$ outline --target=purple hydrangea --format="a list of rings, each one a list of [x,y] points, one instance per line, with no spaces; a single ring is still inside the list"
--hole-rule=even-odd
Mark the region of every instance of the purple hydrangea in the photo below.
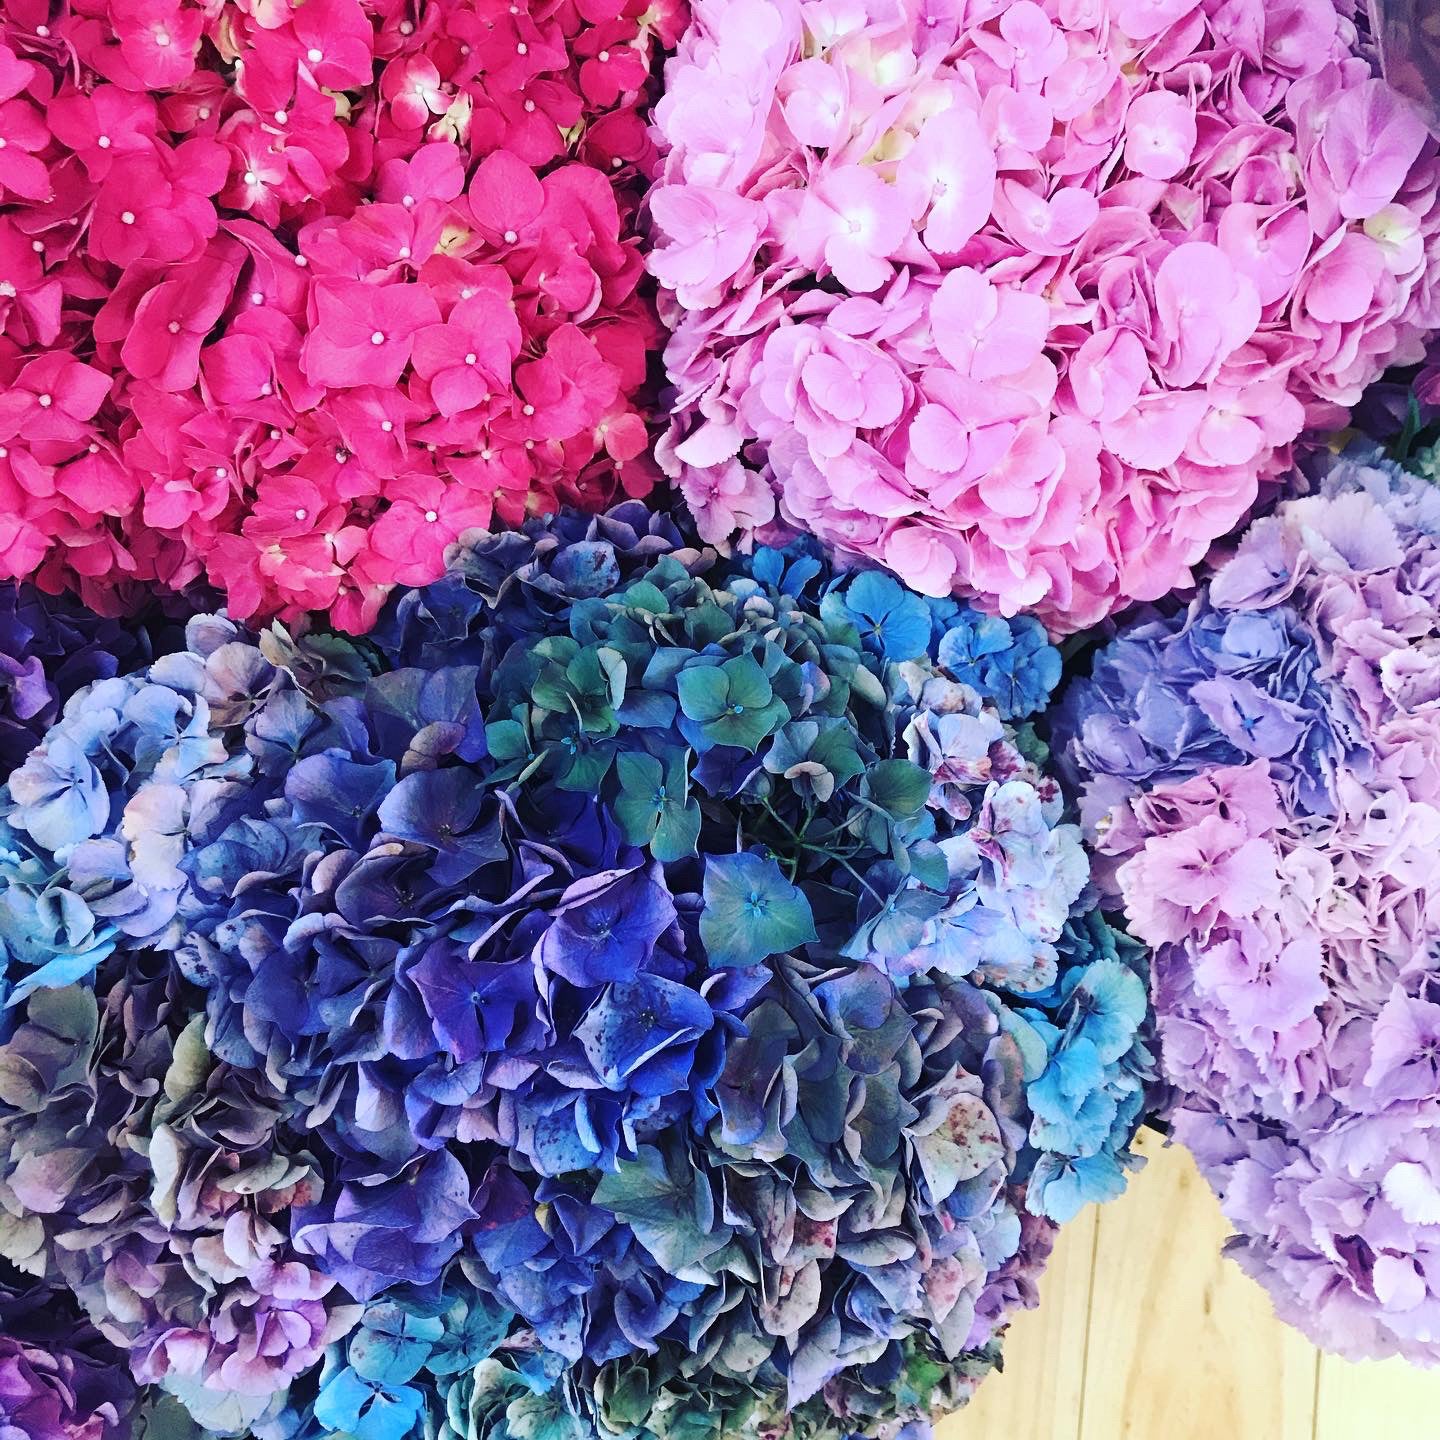
[[[0,1434],[11,1440],[127,1440],[138,1396],[125,1367],[123,1356],[78,1314],[66,1294],[0,1275]]]
[[[1085,821],[1135,933],[1153,947],[1153,992],[1165,1079],[1175,1088],[1173,1134],[1193,1149],[1238,1233],[1229,1250],[1272,1293],[1278,1312],[1326,1347],[1353,1358],[1399,1354],[1424,1363],[1440,1359],[1440,1155],[1440,962],[1440,491],[1366,447],[1313,462],[1304,495],[1255,524],[1189,607],[1127,627],[1065,696],[1056,725],[1067,767],[1082,786]]]
[[[68,1286],[141,1380],[164,1386],[206,1429],[272,1440],[400,1440],[425,1430],[560,1440],[611,1432],[679,1439],[717,1414],[731,1433],[761,1436],[788,1410],[799,1435],[827,1440],[860,1416],[880,1434],[960,1401],[995,1361],[1011,1307],[1028,1302],[1057,1222],[1122,1188],[1150,1064],[1139,953],[1095,914],[1084,852],[1029,720],[1053,685],[1059,658],[1036,629],[929,605],[880,576],[835,577],[803,549],[722,561],[633,503],[597,518],[537,522],[455,552],[446,580],[396,599],[369,640],[193,620],[183,652],[79,694],[0,793],[15,855],[12,888],[35,912],[68,893],[40,947],[15,951],[13,1033],[0,1051],[0,1204],[22,1220],[4,1234],[14,1258]],[[459,1315],[467,1328],[459,1363],[438,1320]]]
[[[69,596],[51,596],[30,584],[0,583],[0,778],[10,775],[44,734],[70,696],[92,682],[141,668],[158,654],[180,643],[179,629],[154,612],[124,621],[95,615]]]

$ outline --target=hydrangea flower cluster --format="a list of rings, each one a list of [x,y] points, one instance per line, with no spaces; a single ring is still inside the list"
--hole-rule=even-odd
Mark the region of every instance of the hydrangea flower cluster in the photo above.
[[[656,118],[667,149],[663,180],[650,196],[674,410],[658,455],[714,544],[808,530],[844,556],[878,560],[924,594],[968,594],[1007,614],[1031,609],[1057,634],[1089,626],[1132,600],[1155,600],[1189,579],[1191,566],[1247,513],[1305,423],[1334,425],[1387,364],[1418,361],[1425,333],[1440,323],[1437,147],[1417,111],[1373,73],[1344,0],[1118,0],[854,6],[786,0],[706,0],[669,64]]]
[[[75,1314],[74,1305],[64,1296],[24,1282],[23,1277],[0,1273],[0,1433],[22,1440],[117,1440],[128,1434],[137,1394],[125,1368],[123,1358],[93,1327]]]
[[[0,1068],[0,1255],[72,1293],[140,1380],[159,1384],[214,1433],[397,1440],[422,1434],[498,1440],[893,1435],[961,1402],[996,1361],[1007,1316],[1033,1292],[1057,1222],[1121,1188],[1150,1070],[1143,951],[1097,915],[1084,853],[1030,720],[1058,679],[1059,657],[1033,621],[1009,623],[910,593],[878,571],[837,578],[803,548],[722,561],[634,501],[592,519],[573,514],[470,541],[441,581],[391,600],[370,638],[196,619],[184,651],[82,691],[0,792],[9,887],[33,913],[27,940],[6,936],[11,1025]]]
[[[64,8],[18,0],[0,18],[0,578],[38,575],[46,589],[76,588],[96,610],[116,614],[140,595],[209,582],[238,617],[325,609],[343,628],[367,628],[393,585],[433,580],[460,531],[569,502],[592,508],[651,486],[642,399],[659,325],[639,286],[644,272],[632,221],[655,156],[642,120],[655,50],[681,23],[670,5],[626,0],[497,5],[451,0],[417,9],[398,0],[309,0],[309,4],[130,0]]]
[[[1255,525],[1191,605],[1136,621],[1096,657],[1093,674],[1068,689],[1057,722],[1066,764],[1083,786],[1085,828],[1104,858],[1134,933],[1153,947],[1153,991],[1165,1078],[1175,1089],[1173,1133],[1193,1150],[1236,1228],[1233,1256],[1272,1292],[1279,1314],[1342,1355],[1440,1359],[1440,912],[1440,492],[1367,447],[1319,463],[1306,494]]]
[[[155,654],[178,643],[180,637],[153,608],[145,616],[129,618],[124,624],[94,614],[69,597],[48,595],[31,585],[0,584],[0,775],[8,776],[57,718],[63,703],[86,684],[146,665]]]

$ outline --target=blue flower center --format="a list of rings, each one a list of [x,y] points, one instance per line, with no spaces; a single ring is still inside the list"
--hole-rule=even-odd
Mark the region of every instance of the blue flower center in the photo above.
[[[662,786],[655,791],[651,801],[657,806],[663,805],[668,798],[666,789]]]
[[[743,705],[737,703],[730,706],[730,714],[739,715],[744,713],[744,709]]]
[[[745,903],[747,910],[753,915],[762,915],[767,912],[768,902],[757,892],[752,890],[747,896]]]

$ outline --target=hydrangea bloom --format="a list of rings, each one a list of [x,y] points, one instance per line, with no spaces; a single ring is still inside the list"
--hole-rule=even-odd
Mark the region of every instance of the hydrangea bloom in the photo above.
[[[1030,608],[1056,633],[1086,627],[1131,600],[1163,597],[1247,511],[1305,423],[1334,424],[1389,361],[1413,362],[1440,313],[1433,278],[1440,249],[1437,149],[1418,113],[1370,71],[1346,5],[1331,0],[1051,3],[850,7],[785,0],[712,0],[696,7],[655,114],[669,154],[651,202],[675,412],[659,453],[710,541],[746,544],[784,530],[812,531],[843,556],[876,560],[928,595],[969,594],[1006,614]]]
[[[497,7],[465,0],[428,4],[421,19],[399,0],[312,0],[306,4],[103,1],[54,14],[43,4],[6,5],[0,39],[0,577],[38,575],[46,589],[77,588],[95,609],[118,614],[136,595],[208,581],[240,616],[327,610],[341,627],[366,629],[392,585],[434,579],[459,532],[567,501],[592,508],[651,486],[642,408],[647,354],[658,338],[632,219],[655,155],[642,121],[654,47],[679,29],[670,7],[632,0]]]
[[[14,1284],[0,1275],[0,1432],[17,1440],[117,1440],[126,1435],[137,1398],[120,1356],[90,1325],[75,1316],[64,1296],[32,1285]]]
[[[81,954],[58,933],[19,962],[20,1022],[1,1051],[0,1192],[13,1257],[68,1284],[142,1379],[162,1382],[208,1427],[274,1435],[569,1437],[772,1433],[787,1412],[798,1435],[888,1434],[962,1400],[996,1360],[1009,1311],[1030,1302],[1056,1223],[1121,1188],[1148,1072],[1141,952],[1094,913],[1086,859],[1028,717],[1047,700],[1059,661],[1036,631],[914,596],[880,573],[837,579],[802,549],[723,562],[634,501],[591,520],[573,515],[472,541],[440,582],[393,600],[366,641],[197,619],[184,652],[81,693],[12,779],[4,802],[13,848],[104,942]]]
[[[205,1051],[203,1018],[187,1009],[185,990],[162,956],[102,971],[102,1000],[80,986],[38,991],[0,1056],[0,1207],[8,1221],[0,1235],[0,1256],[72,1291],[104,1337],[126,1352],[136,1380],[163,1383],[188,1402],[203,1425],[224,1432],[259,1413],[289,1380],[319,1362],[328,1343],[350,1327],[358,1311],[337,1293],[334,1281],[296,1251],[284,1228],[288,1209],[321,1189],[317,1163],[290,1138],[287,1107],[263,1077],[216,1061]]]
[[[1440,1283],[1440,1084],[1433,1058],[1440,1036],[1440,493],[1368,448],[1317,464],[1310,491],[1254,525],[1192,604],[1129,625],[1064,697],[1059,724],[1067,763],[1084,787],[1083,816],[1137,935],[1153,946],[1153,990],[1165,1077],[1176,1089],[1173,1133],[1194,1150],[1238,1232],[1231,1253],[1270,1290],[1280,1314],[1340,1354],[1439,1360]]]
[[[29,585],[0,585],[0,776],[8,776],[57,718],[61,705],[86,684],[146,665],[153,655],[178,642],[178,636],[157,616],[133,617],[124,624],[97,616],[68,597],[50,596]]]

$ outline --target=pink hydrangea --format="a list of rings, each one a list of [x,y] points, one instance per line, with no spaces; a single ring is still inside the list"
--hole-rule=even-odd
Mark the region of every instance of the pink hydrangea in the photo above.
[[[0,579],[33,575],[46,589],[77,588],[92,608],[117,613],[141,590],[210,586],[242,617],[324,610],[345,628],[366,629],[392,586],[433,580],[458,534],[571,502],[590,509],[649,490],[647,357],[662,333],[647,298],[634,217],[658,158],[644,126],[656,47],[673,43],[682,20],[669,0],[436,1],[419,9],[395,0],[216,0],[98,0],[60,10],[27,3],[0,9]]]
[[[668,155],[650,206],[675,409],[657,454],[711,539],[742,544],[808,529],[845,556],[881,562],[927,594],[964,593],[1006,613],[1031,607],[1058,633],[1088,626],[1129,601],[1162,597],[1246,514],[1306,423],[1334,425],[1387,364],[1421,359],[1425,332],[1440,323],[1440,162],[1419,114],[1374,74],[1342,0],[1044,0],[845,5],[832,0],[703,0],[667,72],[655,119]]]

